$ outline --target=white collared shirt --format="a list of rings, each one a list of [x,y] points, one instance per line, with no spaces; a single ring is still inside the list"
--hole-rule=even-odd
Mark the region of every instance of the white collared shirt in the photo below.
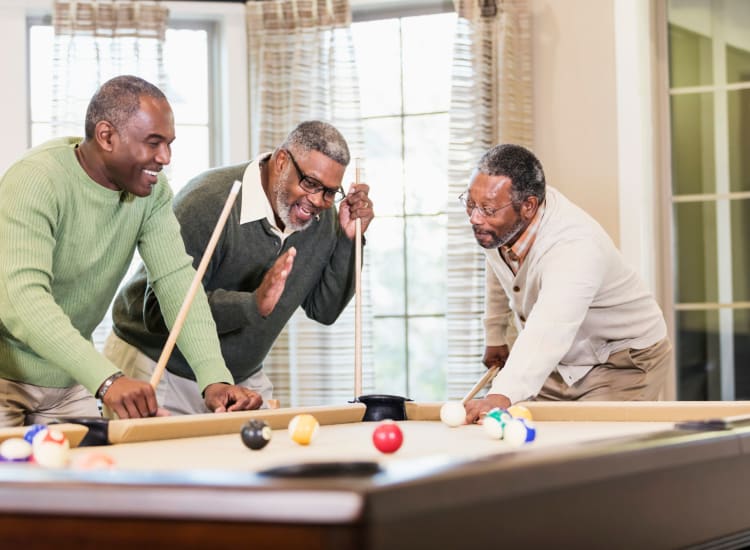
[[[273,231],[279,236],[282,242],[296,231],[287,226],[283,231],[277,225],[273,209],[266,195],[262,185],[260,164],[263,159],[270,156],[270,151],[259,155],[248,165],[243,175],[240,220],[240,224],[243,224],[260,220],[265,217]]]

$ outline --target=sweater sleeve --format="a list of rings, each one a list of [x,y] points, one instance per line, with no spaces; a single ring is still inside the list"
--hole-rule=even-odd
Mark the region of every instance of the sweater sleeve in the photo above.
[[[506,332],[507,332],[510,310],[507,296],[498,279],[488,260],[485,265],[485,316],[484,318],[486,346],[498,346],[507,344]]]
[[[592,244],[580,239],[560,243],[546,253],[535,268],[541,270],[541,283],[538,297],[523,329],[518,335],[505,366],[494,379],[490,392],[506,395],[513,403],[532,397],[537,394],[548,377],[575,343],[576,335],[603,280],[607,267],[603,257]]]
[[[312,319],[326,325],[333,324],[350,301],[354,293],[355,282],[354,277],[354,242],[348,238],[340,228],[336,218],[335,223],[336,242],[328,263],[316,285],[306,297],[302,304],[307,316]]]
[[[158,197],[146,222],[139,243],[139,250],[149,275],[149,282],[153,287],[167,325],[172,328],[195,276],[190,257],[186,254],[177,220],[171,208],[171,193],[165,183],[166,191]],[[203,287],[199,285],[177,341],[177,345],[195,373],[199,387],[202,391],[209,384],[219,382],[232,383],[232,377],[224,362],[220,348],[216,325],[212,317]]]
[[[3,323],[0,329],[28,351],[62,369],[93,393],[105,378],[119,370],[95,349],[91,341],[83,337],[52,295],[53,257],[57,236],[57,228],[61,199],[49,178],[28,163],[18,163],[7,172],[0,187],[0,254],[3,264],[0,274],[0,317]],[[3,375],[13,378],[13,373],[3,371]]]

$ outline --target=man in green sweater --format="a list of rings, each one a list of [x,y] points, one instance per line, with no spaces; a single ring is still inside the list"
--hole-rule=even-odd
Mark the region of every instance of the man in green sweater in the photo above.
[[[149,279],[162,305],[167,324],[173,324],[196,271],[181,242],[179,226],[171,207],[172,193],[161,170],[171,159],[170,147],[175,135],[172,109],[162,91],[147,82],[134,76],[121,76],[104,83],[90,100],[85,119],[85,138],[58,138],[32,149],[11,166],[0,181],[0,391],[0,427],[47,422],[63,416],[90,416],[100,414],[95,396],[121,418],[156,415],[158,399],[149,383],[127,377],[93,347],[91,333],[104,317],[137,248],[148,270]],[[197,293],[177,343],[195,373],[208,409],[217,411],[259,408],[263,400],[258,393],[231,384],[232,378],[222,358],[216,330],[204,292]]]
[[[209,263],[203,282],[219,333],[223,355],[236,383],[259,391],[266,400],[271,397],[272,386],[262,369],[264,357],[294,312],[301,306],[308,317],[324,324],[332,324],[348,304],[354,292],[355,220],[360,217],[364,233],[374,216],[367,183],[354,184],[345,195],[341,183],[350,155],[345,139],[335,127],[320,121],[307,121],[297,125],[278,148],[241,164],[213,169],[197,176],[177,194],[174,205],[187,251],[199,263],[229,188],[235,180],[242,180],[241,192]],[[165,308],[143,267],[117,295],[113,307],[113,330],[103,352],[125,371],[145,380],[149,378],[168,335],[162,316]],[[160,403],[171,412],[184,414],[205,412],[204,402],[184,354],[173,353],[157,391]]]

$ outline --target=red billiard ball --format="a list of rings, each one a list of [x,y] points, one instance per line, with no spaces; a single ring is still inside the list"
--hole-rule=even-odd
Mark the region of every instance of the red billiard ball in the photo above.
[[[374,445],[378,450],[384,453],[392,453],[398,450],[401,446],[403,442],[403,433],[396,423],[392,421],[385,421],[377,426],[373,432],[372,437]]]

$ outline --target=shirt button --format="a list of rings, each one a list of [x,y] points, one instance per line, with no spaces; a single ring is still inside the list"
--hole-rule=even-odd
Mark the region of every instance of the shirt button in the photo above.
[[[514,286],[513,289],[514,292],[518,292],[520,291],[520,287],[518,286]]]

